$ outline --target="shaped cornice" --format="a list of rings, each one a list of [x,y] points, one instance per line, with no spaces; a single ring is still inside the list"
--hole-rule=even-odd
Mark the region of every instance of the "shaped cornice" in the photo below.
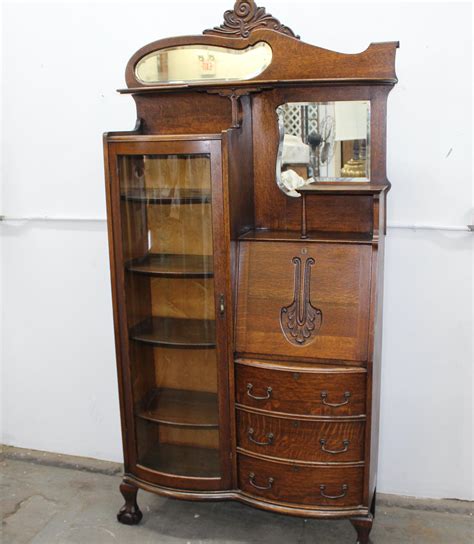
[[[237,0],[233,10],[229,10],[224,13],[224,23],[220,26],[205,30],[202,34],[209,35],[243,38],[248,38],[252,32],[258,29],[265,29],[272,30],[291,37],[299,39],[299,37],[288,27],[284,25],[277,19],[270,14],[267,15],[265,7],[258,7],[254,0]]]

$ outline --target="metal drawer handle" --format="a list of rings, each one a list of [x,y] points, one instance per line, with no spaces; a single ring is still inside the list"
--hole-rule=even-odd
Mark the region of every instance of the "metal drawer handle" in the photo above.
[[[274,439],[274,434],[269,432],[266,436],[267,440],[266,442],[260,442],[253,438],[255,432],[253,428],[249,428],[248,433],[248,437],[250,441],[257,445],[262,446],[267,446],[272,444]]]
[[[249,483],[255,488],[261,490],[267,490],[271,489],[274,482],[274,478],[270,477],[269,479],[268,477],[268,485],[266,486],[260,486],[255,483],[255,475],[252,471],[249,475]]]
[[[251,398],[255,400],[267,400],[271,397],[272,391],[272,387],[267,387],[266,391],[267,395],[262,397],[256,396],[251,393],[253,389],[253,384],[249,383],[247,385],[247,395]]]
[[[345,401],[341,403],[331,403],[327,402],[327,399],[328,395],[327,391],[323,391],[322,393],[321,391],[321,399],[323,404],[330,407],[340,407],[345,405],[349,403],[349,400],[351,396],[351,392],[345,392],[344,395]]]
[[[325,492],[326,486],[324,485],[320,485],[320,492],[321,496],[327,499],[333,500],[337,500],[346,497],[348,490],[348,486],[347,484],[343,484],[341,489],[343,490],[342,494],[335,496],[326,495]]]
[[[327,453],[332,454],[338,454],[347,452],[349,447],[350,441],[346,439],[344,441],[343,439],[343,444],[344,448],[339,450],[330,450],[326,448],[326,443],[327,443],[325,439],[321,439],[320,442],[321,446],[321,450]]]

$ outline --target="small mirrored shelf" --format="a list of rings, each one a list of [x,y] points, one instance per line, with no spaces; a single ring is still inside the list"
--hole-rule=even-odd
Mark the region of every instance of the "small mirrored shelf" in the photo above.
[[[218,406],[217,393],[161,388],[152,390],[143,403],[143,409],[139,412],[138,417],[149,421],[164,424],[189,427],[208,428],[218,428]]]
[[[121,199],[128,202],[137,202],[151,204],[206,204],[211,202],[211,192],[208,190],[192,188],[132,188],[124,190],[121,194]]]
[[[149,317],[135,326],[130,331],[130,339],[147,344],[167,346],[205,348],[214,348],[216,345],[215,320],[199,319],[191,319],[160,317]]]
[[[138,274],[153,276],[191,278],[209,278],[213,277],[213,259],[211,255],[170,254],[151,254],[127,262],[125,268],[129,271]]]
[[[160,444],[160,448],[151,449],[140,458],[140,462],[143,466],[150,467],[159,472],[187,477],[205,478],[219,477],[219,472],[220,462],[218,449],[206,448],[194,446],[188,446],[172,444]]]

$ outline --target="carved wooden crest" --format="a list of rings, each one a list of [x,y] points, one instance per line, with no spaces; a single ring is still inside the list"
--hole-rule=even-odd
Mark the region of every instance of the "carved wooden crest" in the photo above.
[[[313,341],[322,324],[322,311],[311,304],[310,295],[311,266],[315,265],[315,260],[310,257],[306,259],[304,266],[303,282],[301,277],[302,273],[302,262],[300,257],[295,257],[291,260],[295,266],[294,285],[294,293],[293,302],[288,306],[282,308],[280,315],[280,322],[283,333],[288,341],[293,344],[299,346],[306,345]]]
[[[267,15],[265,7],[258,7],[253,0],[237,0],[233,10],[229,10],[224,13],[224,23],[218,27],[206,30],[202,34],[222,36],[248,38],[252,31],[263,28],[273,30],[292,37],[299,39],[292,30],[270,14]]]

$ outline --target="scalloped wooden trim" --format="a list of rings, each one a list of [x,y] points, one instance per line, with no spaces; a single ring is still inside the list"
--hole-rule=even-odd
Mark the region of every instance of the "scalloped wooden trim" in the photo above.
[[[258,7],[254,0],[236,0],[233,10],[227,10],[224,14],[224,23],[220,26],[205,30],[202,34],[219,36],[232,37],[248,38],[253,31],[259,29],[269,29],[294,38],[301,39],[290,28],[284,25],[277,19],[270,14],[267,15],[265,7]]]

